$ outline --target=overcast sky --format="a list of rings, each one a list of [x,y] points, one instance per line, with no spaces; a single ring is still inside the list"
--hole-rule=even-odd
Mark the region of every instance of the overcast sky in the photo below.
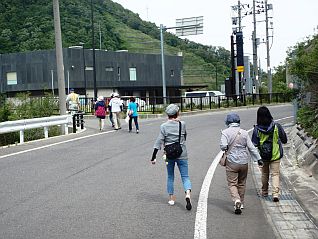
[[[230,36],[232,32],[232,23],[231,19],[235,14],[230,7],[238,4],[238,0],[143,0],[113,0],[128,9],[138,14],[143,20],[147,20],[154,23],[158,26],[161,24],[168,27],[172,27],[176,25],[175,20],[179,18],[184,18],[200,16],[204,16],[204,34],[195,36],[186,36],[189,40],[207,45],[220,46],[230,50]],[[305,37],[318,33],[317,27],[318,25],[318,0],[304,0],[300,1],[292,0],[268,0],[268,4],[273,4],[273,11],[270,11],[270,15],[274,30],[273,35],[273,44],[270,52],[271,66],[277,66],[285,60],[288,47],[293,46],[298,42],[304,40]],[[245,16],[242,20],[244,39],[244,52],[252,58],[252,52],[251,37],[253,26],[253,21],[252,16]],[[260,44],[258,50],[262,68],[266,70],[266,44]],[[257,36],[262,40],[265,36],[265,22],[259,22],[257,25]],[[257,21],[262,21],[266,18],[264,13],[257,16]],[[241,0],[241,4],[252,4],[253,0]]]

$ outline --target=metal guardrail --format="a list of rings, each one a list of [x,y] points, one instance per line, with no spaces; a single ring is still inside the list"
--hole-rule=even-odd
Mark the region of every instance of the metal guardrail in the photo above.
[[[20,144],[24,144],[24,131],[29,129],[40,128],[44,127],[44,137],[48,139],[48,127],[51,126],[60,125],[64,125],[65,130],[65,134],[68,134],[68,125],[72,120],[72,119],[71,115],[65,115],[61,116],[56,116],[37,118],[12,121],[1,122],[0,125],[0,134],[8,133],[12,132],[16,132],[20,131]]]

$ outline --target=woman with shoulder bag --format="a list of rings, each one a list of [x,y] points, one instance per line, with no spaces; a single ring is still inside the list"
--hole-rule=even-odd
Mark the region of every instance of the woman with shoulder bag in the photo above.
[[[191,210],[192,206],[190,197],[191,189],[191,183],[188,172],[188,159],[186,147],[185,143],[186,139],[186,124],[178,118],[179,114],[179,107],[174,104],[170,104],[165,111],[168,116],[168,120],[160,126],[160,132],[158,137],[154,145],[154,149],[151,161],[154,165],[156,162],[156,155],[159,149],[164,145],[166,153],[164,156],[166,156],[167,180],[167,191],[169,195],[169,205],[175,205],[174,186],[174,169],[176,164],[179,169],[185,193],[186,207],[187,210]]]
[[[235,113],[230,113],[226,116],[225,123],[227,127],[221,134],[220,147],[222,151],[226,151],[227,156],[226,163],[226,176],[231,197],[234,204],[235,214],[241,214],[241,209],[245,208],[244,207],[244,198],[245,194],[246,182],[248,170],[249,152],[253,160],[258,162],[259,166],[263,166],[263,161],[262,161],[258,151],[252,143],[247,131],[240,128],[240,117]]]

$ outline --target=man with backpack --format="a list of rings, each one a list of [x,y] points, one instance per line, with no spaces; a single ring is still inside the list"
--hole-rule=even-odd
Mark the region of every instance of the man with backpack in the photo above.
[[[268,197],[269,177],[270,171],[272,178],[272,196],[274,202],[279,202],[280,184],[280,160],[283,156],[283,149],[282,144],[287,143],[287,137],[285,131],[279,123],[273,121],[273,118],[268,108],[262,105],[257,112],[257,124],[254,128],[252,139],[253,144],[258,148],[262,159],[264,163],[262,170],[262,196]]]

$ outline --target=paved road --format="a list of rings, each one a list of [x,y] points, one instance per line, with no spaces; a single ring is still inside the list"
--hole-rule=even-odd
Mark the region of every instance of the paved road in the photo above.
[[[269,221],[261,198],[257,197],[257,193],[251,172],[248,178],[246,205],[242,215],[234,215],[233,208],[226,185],[224,168],[217,167],[207,193],[207,215],[198,222],[198,204],[201,188],[211,164],[219,151],[220,129],[224,128],[224,119],[227,111],[223,111],[182,117],[187,122],[190,176],[193,186],[193,210],[189,212],[185,208],[184,195],[178,173],[175,184],[177,201],[174,207],[167,205],[165,164],[158,159],[155,166],[150,164],[153,143],[158,134],[160,125],[165,119],[140,120],[140,134],[129,133],[123,124],[123,129],[117,132],[109,128],[101,133],[94,129],[96,121],[87,120],[87,131],[80,134],[35,142],[21,146],[0,149],[0,238],[146,238],[195,238],[195,224],[206,224],[205,238],[274,238],[278,237],[273,226]],[[255,124],[257,107],[237,111],[241,117],[242,128],[249,129]],[[292,115],[292,106],[276,106],[271,109],[274,118],[283,118]],[[27,150],[23,154],[20,150]],[[50,146],[51,141],[55,144]]]

